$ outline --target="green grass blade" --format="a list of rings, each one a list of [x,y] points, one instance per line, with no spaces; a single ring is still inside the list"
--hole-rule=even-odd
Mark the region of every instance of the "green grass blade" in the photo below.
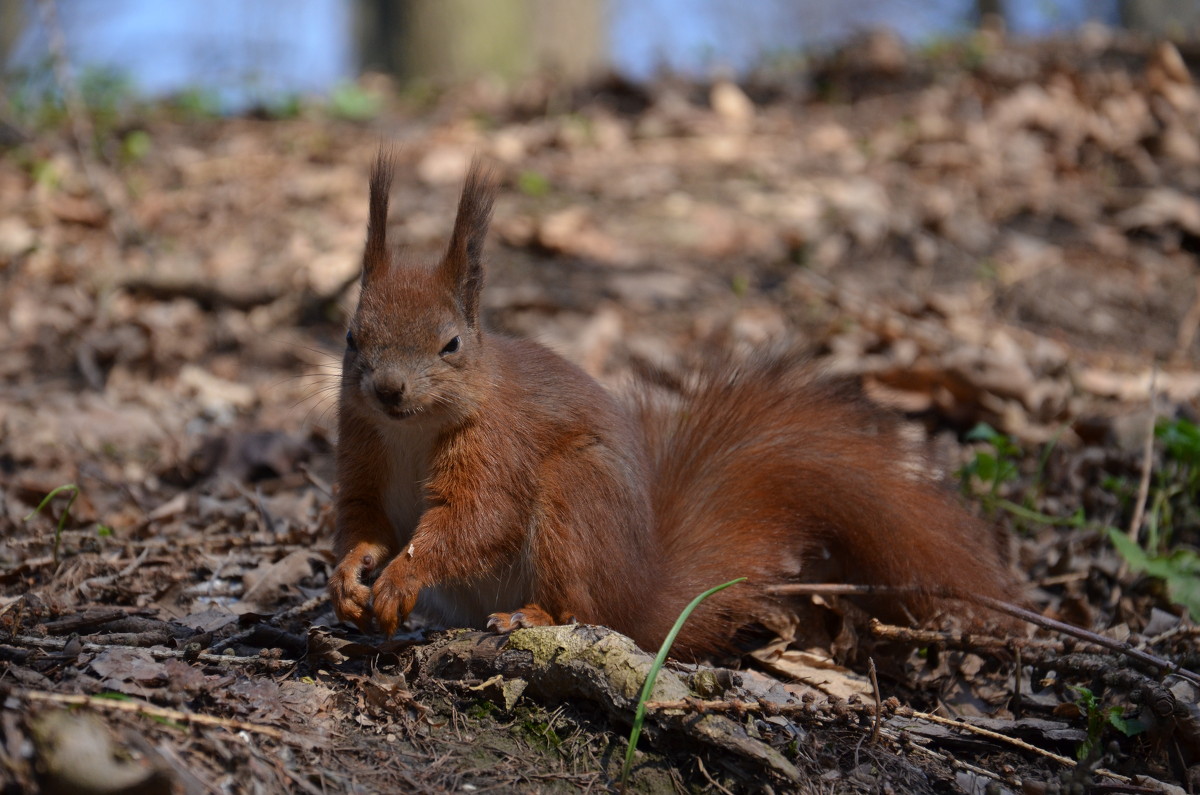
[[[74,484],[65,484],[54,489],[46,495],[37,507],[23,519],[27,522],[37,516],[60,492],[71,491],[71,496],[61,516],[56,530],[53,548],[53,560],[57,566],[59,558],[59,550],[61,538],[70,509],[78,495],[79,491],[78,486]]]
[[[711,588],[694,598],[683,610],[663,642],[649,671],[638,701],[623,767],[621,781],[622,790],[626,786],[631,769],[635,750],[645,718],[646,705],[660,671],[679,632],[687,619],[696,607],[707,598],[726,588],[746,580],[745,576]]]

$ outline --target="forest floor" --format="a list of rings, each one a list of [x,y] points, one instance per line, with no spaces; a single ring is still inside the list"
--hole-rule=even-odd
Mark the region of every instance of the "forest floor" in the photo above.
[[[617,787],[635,700],[621,671],[644,674],[650,659],[611,634],[587,626],[533,631],[513,644],[554,644],[556,655],[516,654],[494,635],[414,632],[389,642],[338,626],[323,595],[330,567],[333,410],[345,323],[354,304],[366,215],[366,171],[382,141],[400,146],[391,233],[415,257],[435,257],[444,246],[461,181],[475,153],[494,161],[504,177],[488,249],[487,321],[496,329],[537,338],[614,386],[645,363],[682,373],[705,350],[797,345],[912,421],[954,486],[1004,531],[1035,615],[1088,630],[1079,637],[1046,622],[998,637],[867,624],[833,595],[814,597],[829,617],[824,648],[790,648],[786,638],[731,668],[671,666],[660,692],[705,699],[650,710],[629,786],[636,791],[963,792],[1200,792],[1200,512],[1200,288],[1200,93],[1178,51],[1091,30],[1077,39],[1025,46],[985,34],[915,54],[876,34],[833,54],[734,84],[596,82],[581,90],[538,79],[510,89],[486,82],[435,91],[368,77],[327,105],[301,103],[235,119],[211,116],[196,97],[153,107],[84,85],[95,147],[76,148],[66,113],[12,89],[0,132],[0,779],[2,792],[601,791]]]

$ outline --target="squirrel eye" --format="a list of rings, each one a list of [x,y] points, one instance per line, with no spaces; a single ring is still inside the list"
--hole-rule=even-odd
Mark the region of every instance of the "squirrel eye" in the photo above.
[[[352,331],[347,330],[346,337],[346,344],[348,349],[352,351],[357,351],[357,345]]]
[[[439,355],[443,356],[457,352],[461,344],[460,336],[456,336],[446,343],[442,349]]]

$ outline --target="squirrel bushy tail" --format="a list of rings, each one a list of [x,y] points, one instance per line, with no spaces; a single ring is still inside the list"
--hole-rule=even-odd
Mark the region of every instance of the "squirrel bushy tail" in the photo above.
[[[1014,594],[996,535],[989,526],[970,515],[932,476],[915,446],[902,437],[897,420],[871,406],[851,382],[825,377],[799,354],[763,355],[740,364],[720,363],[703,369],[691,383],[674,389],[647,389],[637,401],[649,457],[653,511],[664,570],[663,604],[680,605],[711,586],[745,575],[749,582],[714,596],[694,614],[681,637],[679,652],[727,647],[736,632],[782,600],[765,592],[767,586],[792,582],[847,582],[913,589],[906,594],[870,599],[871,612],[901,617],[906,613],[925,618],[943,604],[937,594],[964,593],[1011,599]]]

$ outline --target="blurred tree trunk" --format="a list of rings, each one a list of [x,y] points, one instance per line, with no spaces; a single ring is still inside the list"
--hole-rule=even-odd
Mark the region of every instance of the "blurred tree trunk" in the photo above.
[[[1193,38],[1200,34],[1200,0],[1121,0],[1120,11],[1122,24],[1129,29],[1141,31],[1155,35],[1176,38]]]
[[[1004,4],[1003,0],[976,0],[975,4],[977,21],[981,21],[985,20],[989,17],[998,17],[1004,20]]]
[[[402,2],[398,0],[359,0],[355,5],[355,33],[360,71],[371,70],[398,74],[400,66],[399,59],[401,36]]]
[[[6,63],[11,54],[12,50],[25,27],[25,3],[0,0],[0,68]]]
[[[360,0],[359,37],[363,65],[411,77],[459,80],[490,73],[510,78],[524,76],[544,67],[570,79],[583,79],[607,65],[605,3],[601,0]]]
[[[6,86],[2,80],[4,69],[28,21],[26,16],[24,3],[0,0],[0,91],[6,90]],[[10,117],[7,103],[0,102],[0,150],[17,144],[26,140],[26,135],[20,131]]]

